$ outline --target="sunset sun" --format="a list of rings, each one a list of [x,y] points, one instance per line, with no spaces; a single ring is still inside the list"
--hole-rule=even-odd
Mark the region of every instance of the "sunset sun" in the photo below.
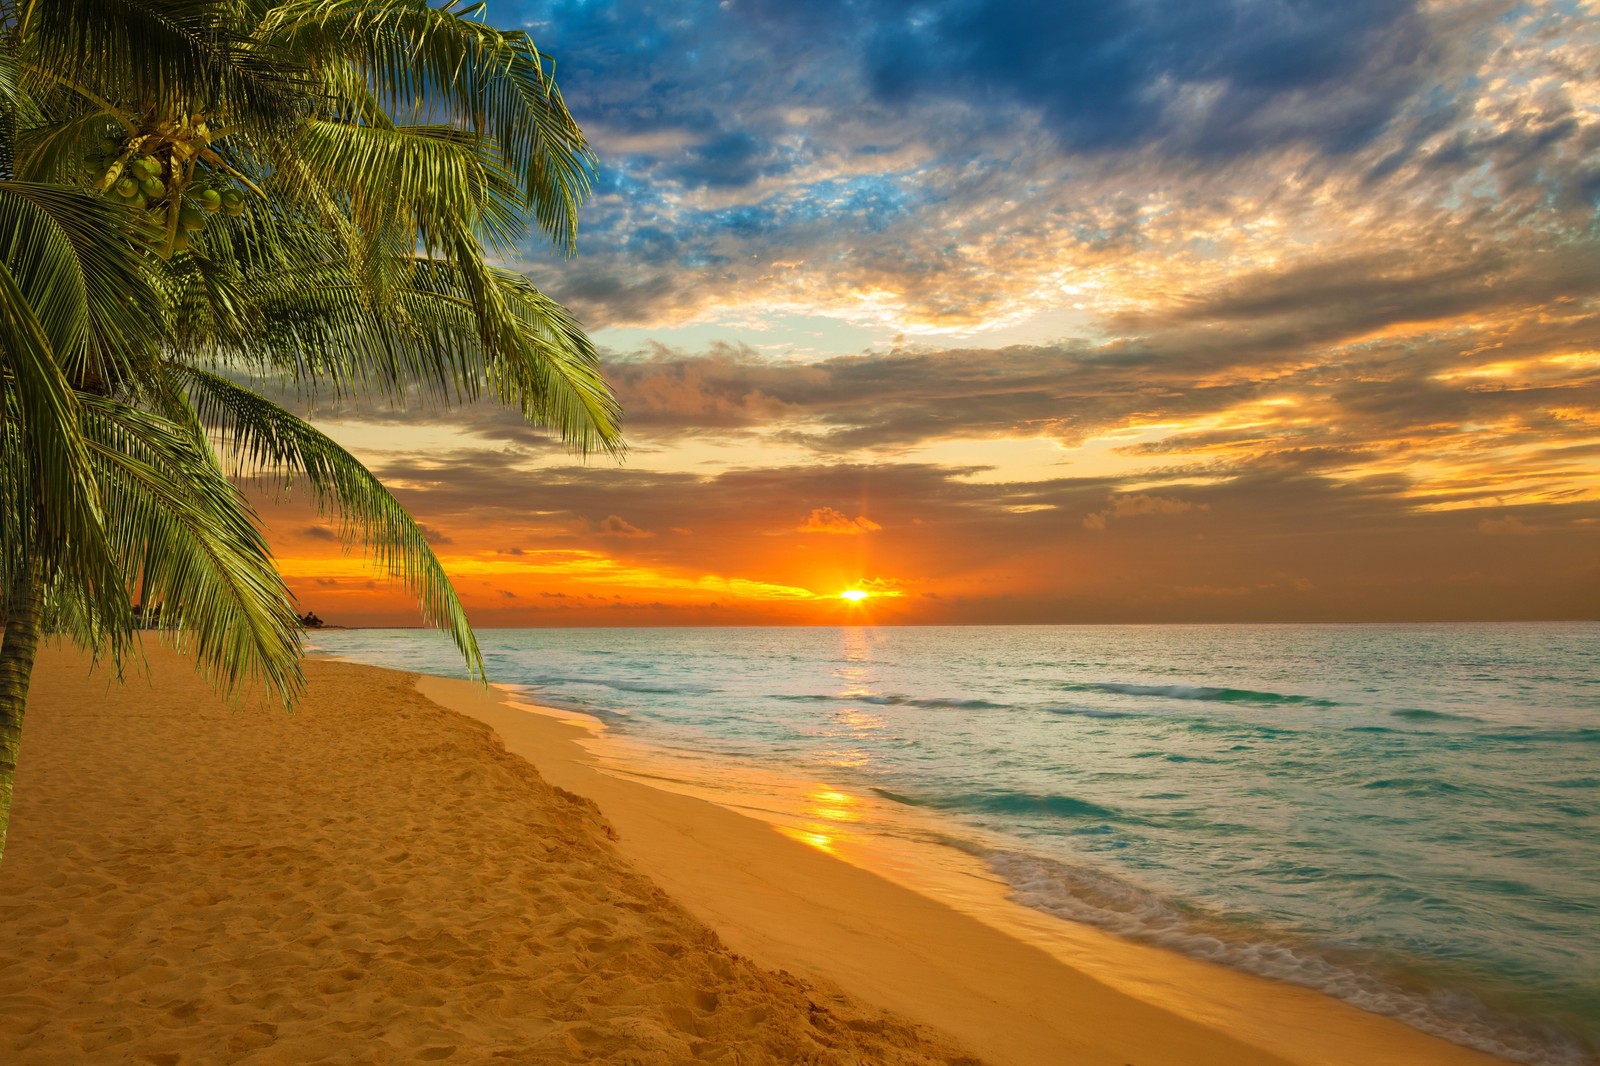
[[[841,598],[853,602],[859,602],[868,598],[869,593],[860,589],[849,589],[840,593]]]

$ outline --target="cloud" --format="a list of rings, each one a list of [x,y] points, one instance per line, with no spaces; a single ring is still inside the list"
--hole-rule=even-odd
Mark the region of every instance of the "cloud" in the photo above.
[[[598,524],[598,531],[602,536],[632,538],[643,538],[656,536],[654,532],[638,528],[615,514],[611,514]]]
[[[438,529],[423,523],[418,523],[420,529],[429,545],[438,546],[450,545],[454,543],[453,539]]]
[[[593,328],[627,415],[630,467],[577,469],[517,415],[477,404],[458,414],[352,411],[332,403],[404,501],[454,537],[449,557],[469,568],[512,543],[528,565],[575,544],[645,573],[705,575],[832,590],[861,577],[916,581],[895,604],[950,620],[1269,617],[1474,616],[1503,601],[1535,614],[1572,613],[1600,579],[1580,540],[1600,522],[1593,473],[1600,451],[1600,246],[1594,226],[1600,186],[1600,25],[1585,6],[1535,2],[1276,4],[1215,0],[1160,10],[1123,0],[1047,8],[1014,0],[614,3],[494,4],[491,21],[524,24],[558,61],[563,90],[603,159],[576,261],[558,263],[531,245],[521,266]],[[1496,535],[1538,530],[1540,559],[1523,559]],[[646,617],[685,621],[637,589],[620,600]],[[881,525],[871,537],[810,536],[818,526]]]
[[[725,323],[775,311],[845,318],[884,337],[900,330],[989,331],[1070,307],[1106,319],[1256,268],[1275,270],[1293,250],[1311,247],[1348,255],[1382,249],[1398,262],[1468,264],[1474,257],[1440,243],[1493,232],[1553,246],[1588,226],[1600,183],[1600,124],[1592,121],[1600,34],[1593,21],[1561,4],[1359,2],[1301,5],[1212,0],[1157,10],[1133,0],[1075,1],[1043,8],[1026,0],[953,0],[909,6],[899,0],[805,4],[695,0],[665,7],[629,0],[604,5],[561,0],[494,7],[492,17],[514,13],[558,59],[564,93],[603,158],[597,196],[585,213],[581,258],[558,264],[530,243],[528,269],[592,327]]]
[[[804,522],[796,530],[802,533],[815,533],[839,535],[858,535],[882,530],[883,526],[864,515],[852,519],[842,512],[830,507],[820,507],[812,510]]]
[[[670,619],[650,602],[677,603],[708,574],[716,578],[727,623],[819,620],[808,599],[746,599],[738,587],[806,589],[822,602],[864,578],[905,594],[884,599],[902,621],[942,622],[1545,617],[1583,617],[1600,593],[1592,546],[1600,499],[1519,505],[1516,521],[1541,530],[1539,553],[1504,551],[1504,538],[1483,535],[1479,508],[1419,509],[1403,477],[1338,478],[1260,463],[1200,485],[1176,471],[1157,487],[1122,492],[1116,479],[1065,476],[1030,482],[985,483],[961,468],[890,462],[731,470],[708,476],[603,468],[519,472],[486,460],[494,452],[433,458],[426,471],[407,460],[378,465],[381,477],[404,484],[401,501],[426,522],[448,525],[458,542],[444,558],[474,612],[504,601],[497,587],[538,603],[543,592],[622,597],[641,606],[620,613],[640,624]],[[523,509],[535,476],[542,507],[567,515],[628,513],[632,528],[662,528],[681,520],[692,536],[600,538],[594,551],[577,551],[566,531],[530,532]],[[867,538],[773,531],[772,519],[804,499],[871,498],[873,522],[884,527]],[[1083,529],[1083,515],[1106,514],[1116,537]],[[526,549],[515,561],[495,554],[510,532]],[[613,575],[637,574],[638,584],[619,588]],[[1249,590],[1224,596],[1196,594],[1201,589]],[[528,624],[527,616],[507,614],[500,624]],[[1109,500],[1122,500],[1130,515],[1120,519]],[[306,569],[307,583],[330,574]]]
[[[1210,504],[1196,504],[1189,501],[1141,493],[1133,495],[1115,497],[1111,502],[1111,507],[1088,515],[1082,522],[1083,528],[1095,531],[1105,531],[1111,518],[1121,519],[1157,515],[1176,515],[1195,510],[1210,510]]]
[[[1007,101],[1038,110],[1065,146],[1081,149],[1122,148],[1153,141],[1196,154],[1236,154],[1305,139],[1329,150],[1346,151],[1372,140],[1428,75],[1436,52],[1428,25],[1412,4],[1374,1],[1328,5],[1262,7],[1237,0],[1207,0],[1154,11],[1127,0],[1077,0],[1043,6],[1023,0],[973,0],[907,11],[898,4],[877,5],[881,16],[866,53],[872,85],[880,97],[897,102],[932,93]]]
[[[323,525],[302,526],[298,531],[300,535],[317,540],[340,544],[341,539],[335,531]]]
[[[1484,518],[1477,525],[1480,532],[1491,535],[1509,535],[1524,536],[1536,534],[1538,529],[1523,522],[1514,516],[1507,515],[1499,518]]]
[[[1196,509],[1196,505],[1187,501],[1144,494],[1119,497],[1112,502],[1115,517],[1122,518],[1149,515],[1171,515],[1184,513]],[[1209,509],[1209,505],[1202,504],[1198,507],[1203,510]]]
[[[1255,589],[1249,585],[1222,587],[1218,586],[1200,585],[1198,586],[1179,586],[1174,591],[1179,597],[1188,598],[1231,598],[1249,596]]]

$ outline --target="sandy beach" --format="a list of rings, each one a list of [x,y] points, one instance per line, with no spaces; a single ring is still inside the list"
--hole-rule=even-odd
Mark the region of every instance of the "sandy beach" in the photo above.
[[[113,686],[74,652],[42,654],[29,709],[9,847],[0,875],[0,1057],[6,1063],[584,1062],[1158,1064],[1488,1064],[1498,1061],[1315,994],[1045,920],[963,911],[784,836],[763,822],[599,768],[579,726],[509,704],[466,684],[335,662],[308,662],[308,695],[294,716],[270,706],[222,704],[177,655],[152,652],[152,676]]]

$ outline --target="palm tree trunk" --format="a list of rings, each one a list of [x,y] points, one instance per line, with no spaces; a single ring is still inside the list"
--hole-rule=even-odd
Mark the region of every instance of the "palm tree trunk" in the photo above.
[[[12,587],[6,590],[4,637],[0,641],[0,861],[3,861],[27,694],[42,627],[44,584],[35,561],[29,560],[20,567]]]

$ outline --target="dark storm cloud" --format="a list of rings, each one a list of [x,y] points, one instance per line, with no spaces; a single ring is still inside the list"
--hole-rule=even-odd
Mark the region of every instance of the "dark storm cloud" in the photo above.
[[[971,0],[937,7],[905,3],[879,4],[866,56],[872,87],[884,99],[900,101],[927,94],[947,94],[987,101],[1006,100],[1039,110],[1067,148],[1079,149],[1125,148],[1153,141],[1197,155],[1229,156],[1304,139],[1327,151],[1345,152],[1371,140],[1427,77],[1432,51],[1428,29],[1411,3],[1388,0],[1327,4],[1216,0],[1166,5],[1156,10],[1125,0],[1082,0],[1045,4],[1024,0]]]
[[[544,45],[561,56],[573,101],[603,123],[641,131],[672,123],[719,133],[702,148],[711,182],[736,182],[757,148],[748,133],[726,129],[710,115],[745,113],[775,96],[801,101],[823,98],[840,82],[906,109],[931,96],[974,103],[1002,123],[1007,109],[1036,110],[1069,148],[1122,148],[1160,140],[1181,151],[1226,156],[1302,139],[1342,151],[1368,141],[1425,80],[1436,53],[1429,26],[1410,1],[1364,0],[1339,4],[1297,4],[1271,0],[1208,0],[1157,7],[1120,0],[1077,0],[1043,5],[1031,0],[969,0],[931,4],[892,0],[846,0],[801,4],[765,0],[703,1],[666,5],[647,2],[521,4],[508,9],[533,20]]]

